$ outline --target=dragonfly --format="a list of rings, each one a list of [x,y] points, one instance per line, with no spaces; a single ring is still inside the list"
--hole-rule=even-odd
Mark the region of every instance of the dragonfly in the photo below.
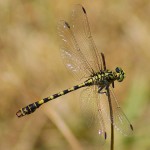
[[[27,106],[20,109],[16,114],[19,118],[20,117],[31,114],[32,113],[43,104],[69,93],[79,89],[84,87],[84,89],[81,93],[80,100],[81,98],[81,107],[85,113],[89,110],[89,120],[91,125],[96,127],[96,131],[98,136],[105,140],[107,139],[107,135],[106,126],[108,122],[116,129],[125,135],[131,134],[133,130],[133,127],[124,113],[120,107],[116,98],[113,91],[115,81],[122,82],[125,77],[125,73],[123,69],[117,66],[114,71],[107,69],[106,64],[105,58],[104,54],[97,49],[93,40],[91,33],[87,15],[85,8],[79,4],[74,6],[73,11],[72,9],[70,24],[66,21],[60,20],[58,24],[58,31],[60,42],[60,48],[61,54],[65,64],[68,69],[77,80],[85,80],[79,84],[67,89],[43,99],[36,102],[32,103]]]

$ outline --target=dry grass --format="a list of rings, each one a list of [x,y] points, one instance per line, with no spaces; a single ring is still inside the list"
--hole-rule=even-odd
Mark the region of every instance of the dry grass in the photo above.
[[[127,76],[124,82],[116,85],[115,91],[125,112],[133,124],[135,131],[134,136],[130,138],[126,138],[119,134],[116,134],[115,145],[115,150],[146,150],[150,149],[150,142],[149,138],[150,132],[149,122],[150,110],[150,93],[149,95],[150,88],[149,84],[150,80],[150,67],[149,63],[150,57],[150,20],[149,16],[150,12],[150,4],[149,0],[117,1],[100,0],[94,1],[89,0],[85,1],[75,1],[71,0],[53,1],[48,0],[44,1],[35,0],[29,1],[5,0],[1,0],[0,5],[0,61],[0,76],[1,82],[0,91],[1,95],[0,106],[0,149],[7,150],[26,150],[69,149],[77,149],[96,150],[100,148],[94,144],[94,137],[91,130],[86,130],[80,116],[79,103],[79,96],[80,90],[51,102],[37,111],[32,115],[19,119],[15,115],[16,111],[21,107],[26,105],[36,100],[40,99],[78,83],[74,81],[63,65],[59,52],[56,26],[59,19],[68,19],[69,14],[73,5],[81,2],[87,11],[94,39],[98,49],[101,49],[105,54],[109,68],[113,69],[119,65],[126,71]],[[102,149],[108,149],[108,142]]]

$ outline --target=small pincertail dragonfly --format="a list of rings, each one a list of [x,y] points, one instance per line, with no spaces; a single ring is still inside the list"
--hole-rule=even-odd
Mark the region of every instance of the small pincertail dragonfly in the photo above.
[[[107,136],[106,127],[106,121],[110,122],[112,126],[125,135],[132,134],[133,128],[126,116],[121,109],[115,97],[112,87],[114,88],[114,81],[122,82],[125,77],[125,73],[120,67],[116,67],[115,71],[107,70],[106,66],[104,54],[97,50],[92,37],[91,34],[87,16],[87,14],[83,6],[79,5],[75,5],[71,15],[71,20],[70,24],[62,19],[58,24],[58,31],[61,43],[61,51],[62,57],[67,67],[77,79],[84,79],[86,80],[82,83],[65,90],[33,103],[21,109],[15,114],[19,117],[21,117],[32,113],[43,104],[49,101],[57,98],[64,95],[81,88],[85,88],[81,94],[81,105],[84,112],[89,111],[89,120],[92,126],[92,127],[96,126],[97,133],[102,139],[106,140]]]

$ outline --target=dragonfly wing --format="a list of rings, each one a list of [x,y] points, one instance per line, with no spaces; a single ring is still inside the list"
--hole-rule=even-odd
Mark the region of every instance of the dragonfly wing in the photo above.
[[[115,129],[125,135],[131,135],[133,132],[133,127],[129,121],[127,117],[122,110],[119,105],[115,96],[112,88],[108,88],[110,89],[110,96],[112,108],[113,114],[113,124]],[[101,93],[103,93],[98,95],[101,97],[101,102],[100,104],[102,108],[102,113],[106,120],[107,121],[112,123],[111,119],[110,118],[110,113],[108,100],[107,93],[104,92],[107,92],[103,90]]]
[[[96,72],[103,69],[102,66],[101,54],[100,51],[98,51],[96,47],[92,37],[88,20],[87,14],[83,6],[79,4],[77,6],[76,4],[72,12],[71,19],[71,25],[75,38],[76,36],[77,42],[86,60],[90,63],[92,68],[93,68],[94,72]]]
[[[91,86],[93,87],[89,87],[83,90],[81,94],[81,109],[83,114],[86,119],[86,121],[89,127],[93,127],[91,128],[96,129],[95,132],[97,133],[95,133],[98,137],[102,143],[106,140],[107,136],[105,128],[105,125],[101,111],[102,110],[98,107],[99,105],[99,101],[98,97],[97,88],[96,86]]]
[[[62,57],[66,66],[73,74],[77,79],[80,79],[85,77],[89,77],[92,73],[93,71],[90,65],[86,59],[84,57],[83,53],[82,53],[78,44],[71,28],[69,24],[65,21],[61,20],[58,24],[58,32],[60,39],[60,47]]]

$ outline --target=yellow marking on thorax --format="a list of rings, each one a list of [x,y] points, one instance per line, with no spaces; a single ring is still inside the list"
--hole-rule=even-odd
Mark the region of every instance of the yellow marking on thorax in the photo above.
[[[101,77],[102,76],[104,76],[99,74],[98,75],[99,80]]]
[[[92,81],[96,81],[96,77],[91,78],[94,80]]]

